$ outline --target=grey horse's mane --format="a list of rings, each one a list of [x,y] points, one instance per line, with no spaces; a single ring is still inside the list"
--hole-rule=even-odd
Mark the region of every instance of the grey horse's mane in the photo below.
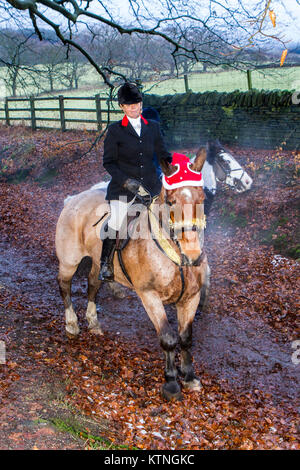
[[[102,181],[92,186],[89,190],[93,190],[102,189],[106,190],[107,187],[109,183],[109,181]],[[65,205],[74,197],[78,194],[78,193],[74,195],[68,195],[64,200],[64,205]]]

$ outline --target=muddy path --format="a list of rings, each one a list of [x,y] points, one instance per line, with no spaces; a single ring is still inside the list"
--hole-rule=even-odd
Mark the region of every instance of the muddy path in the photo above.
[[[296,399],[299,388],[299,374],[291,360],[292,352],[291,343],[287,341],[258,315],[253,315],[245,320],[243,314],[233,316],[208,310],[204,312],[198,311],[193,326],[193,349],[194,361],[219,380],[228,382],[229,386],[243,393],[258,389],[271,395],[275,402]],[[33,308],[37,308],[45,314],[50,310],[63,321],[63,310],[56,283],[57,267],[55,263],[46,264],[36,256],[26,255],[20,249],[1,243],[0,268],[1,287],[19,296]],[[120,335],[128,341],[128,346],[138,343],[141,348],[146,347],[160,355],[160,349],[154,328],[136,294],[129,289],[121,288],[120,295],[114,295],[108,285],[103,285],[98,293],[97,302],[99,320],[107,334]],[[75,308],[79,313],[79,319],[83,330],[87,327],[84,315],[86,304],[87,281],[83,273],[74,277],[72,294]],[[176,312],[175,306],[166,306],[168,317],[173,327],[177,329]],[[24,327],[23,321],[18,326],[19,330]],[[38,318],[32,318],[33,322],[42,321]]]
[[[50,373],[48,368],[37,366],[36,361],[32,362],[31,352],[47,351],[45,344],[51,349],[58,343],[69,343],[65,336],[63,310],[56,283],[57,263],[52,260],[47,263],[44,259],[39,259],[38,253],[30,252],[6,243],[1,243],[0,268],[1,290],[7,292],[7,303],[6,318],[2,317],[1,331],[10,330],[8,334],[7,355],[8,361],[15,364],[20,362],[19,354],[25,354],[22,360],[26,378],[19,389],[18,383],[11,387],[10,398],[17,397],[15,404],[18,410],[22,409],[25,416],[33,413],[35,420],[24,418],[18,420],[12,419],[9,436],[15,436],[16,448],[82,448],[82,441],[47,425],[56,416],[67,416],[67,421],[85,423],[87,416],[78,411],[70,413],[57,402],[56,398],[60,393],[65,397],[65,385],[60,373]],[[198,311],[193,325],[193,353],[196,370],[207,375],[221,385],[225,392],[229,390],[236,395],[247,394],[268,396],[268,403],[289,410],[294,409],[299,388],[299,370],[292,361],[291,341],[282,332],[275,329],[253,309],[250,315],[236,311],[234,316],[226,304],[228,298],[224,303],[224,312],[220,309],[215,311],[210,307],[204,312]],[[124,288],[121,291],[121,297],[115,296],[107,285],[102,285],[97,297],[98,315],[105,334],[109,339],[120,338],[125,346],[127,356],[139,355],[147,351],[163,366],[163,359],[155,331],[136,293]],[[73,283],[73,300],[82,334],[89,337],[91,351],[97,348],[88,332],[85,317],[87,282],[83,273],[75,276]],[[172,328],[177,329],[175,306],[166,306]],[[25,392],[31,399],[31,407],[29,411],[19,404]],[[103,434],[103,427],[96,421],[88,423],[89,429],[96,426],[96,432]],[[232,281],[227,279],[222,284],[225,292],[232,290]],[[50,384],[50,390],[43,387],[37,395],[37,387],[40,382]],[[219,287],[212,279],[211,298]],[[21,305],[15,311],[13,299],[19,299]],[[208,251],[213,249],[213,236],[207,244]],[[2,445],[14,448],[10,438],[8,443],[4,441]],[[77,355],[76,342],[73,351]],[[274,273],[278,266],[274,263]],[[17,413],[13,407],[13,417]],[[19,432],[14,432],[15,426]]]
[[[23,380],[10,387],[8,412],[8,439],[2,439],[2,448],[14,448],[79,449],[83,448],[82,440],[67,433],[60,432],[50,424],[57,419],[91,429],[97,434],[106,436],[109,424],[103,426],[103,420],[89,420],[85,412],[72,411],[62,403],[65,399],[65,382],[62,375],[32,361],[32,350],[38,355],[52,345],[69,343],[64,334],[64,324],[62,304],[58,294],[56,279],[57,265],[52,262],[46,263],[38,258],[6,243],[1,243],[0,269],[1,289],[7,292],[9,301],[5,320],[2,315],[1,331],[8,330],[7,359],[14,364],[23,363]],[[233,316],[209,310],[205,312],[198,311],[194,323],[193,355],[196,368],[221,384],[224,391],[229,390],[235,394],[267,395],[269,403],[291,410],[295,406],[299,384],[299,375],[291,359],[291,343],[257,314],[246,319],[243,314]],[[162,355],[154,329],[135,293],[127,289],[122,289],[122,298],[112,295],[111,289],[103,285],[98,295],[98,313],[105,335],[110,338],[122,338],[128,355],[139,355],[147,351],[162,364]],[[84,316],[87,284],[84,276],[76,275],[73,284],[73,297],[82,333],[90,337]],[[170,322],[176,330],[176,315],[174,306],[168,306],[167,311]],[[22,307],[17,310],[9,307],[12,299],[20,299]],[[72,354],[78,355],[75,342]],[[53,324],[59,325],[55,335]],[[20,353],[25,356],[20,362]],[[214,290],[213,282],[211,296]]]
[[[1,184],[0,255],[0,339],[6,345],[6,363],[0,366],[0,404],[2,437],[0,445],[1,449],[75,449],[92,448],[101,441],[104,448],[122,445],[144,449],[294,449],[299,447],[297,422],[298,416],[299,365],[292,361],[293,341],[299,339],[297,310],[299,262],[291,258],[277,255],[272,246],[258,243],[256,236],[259,225],[264,228],[271,208],[264,205],[266,190],[257,182],[252,192],[238,198],[223,192],[214,206],[206,232],[205,245],[212,272],[210,300],[206,311],[198,311],[193,326],[193,353],[195,369],[202,381],[203,389],[198,396],[185,392],[183,402],[169,404],[163,401],[160,392],[164,361],[154,328],[135,293],[123,287],[121,299],[106,284],[101,287],[97,297],[97,311],[104,333],[100,338],[89,334],[85,318],[87,282],[84,274],[77,274],[73,280],[72,295],[81,331],[79,338],[72,342],[65,336],[63,308],[56,281],[57,267],[54,246],[55,225],[64,199],[71,189],[65,185],[66,174],[62,174],[54,186],[44,187],[28,184]],[[88,177],[73,187],[73,194],[97,182],[88,167]],[[235,208],[233,224],[224,223],[222,207]],[[272,193],[276,217],[282,210],[283,191],[279,196]],[[177,329],[175,307],[167,305],[166,309],[171,325]],[[291,200],[294,188],[285,187],[287,201]]]

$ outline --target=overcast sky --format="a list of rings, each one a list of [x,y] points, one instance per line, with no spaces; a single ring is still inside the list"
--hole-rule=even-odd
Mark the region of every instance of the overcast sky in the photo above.
[[[172,0],[172,4],[179,8],[179,13],[187,13],[203,20],[209,18],[208,25],[217,23],[225,36],[228,29],[229,38],[233,31],[243,36],[243,28],[233,27],[232,32],[226,26],[226,21],[234,24],[234,21],[227,10],[222,5],[237,9],[235,16],[242,25],[249,29],[249,19],[243,12],[243,6],[248,13],[250,11],[255,17],[259,11],[258,4],[261,12],[267,0]],[[103,16],[109,19],[119,20],[124,26],[128,26],[134,18],[131,8],[139,8],[138,12],[138,16],[143,24],[147,24],[143,18],[143,13],[148,18],[152,16],[168,18],[168,0],[100,0],[102,1],[94,0],[90,2],[90,9],[94,12]],[[300,0],[272,0],[271,7],[274,11],[276,15],[276,27],[274,28],[268,16],[266,17],[265,26],[268,26],[268,33],[280,38],[286,43],[286,47],[289,48],[296,44],[300,44]],[[28,12],[25,11],[21,13],[24,18],[28,19]],[[55,12],[52,17],[55,21],[59,23],[58,17]],[[7,2],[0,0],[0,6]],[[274,46],[282,47],[279,43],[275,43]],[[0,22],[2,20],[0,12]]]
[[[269,24],[268,32],[277,36],[279,35],[282,39],[286,41],[289,47],[291,44],[300,43],[300,6],[297,0],[272,0],[271,6],[276,15],[276,25],[275,29],[267,16],[266,24]],[[220,16],[225,15],[226,11],[217,4],[222,4],[229,7],[238,7],[240,0],[223,0],[212,2],[208,0],[197,1],[189,0],[185,2],[190,14],[197,13],[199,17],[204,18],[209,15],[208,7],[211,6],[217,11]],[[135,4],[129,0],[110,0],[108,4],[112,7],[115,14],[120,17],[123,21],[133,17],[129,14],[130,8],[130,3]],[[159,16],[161,9],[159,0],[145,0],[138,3],[144,3],[145,7]],[[247,9],[252,9],[254,15],[258,12],[256,6],[260,0],[242,0]],[[99,12],[99,3],[95,2],[95,7]],[[265,5],[265,0],[260,3]],[[179,3],[174,0],[174,4]],[[141,7],[141,13],[143,11]]]
[[[274,10],[276,13],[277,19],[278,29],[285,38],[292,43],[300,44],[300,7],[299,3],[295,0],[286,0],[282,1],[274,1]]]

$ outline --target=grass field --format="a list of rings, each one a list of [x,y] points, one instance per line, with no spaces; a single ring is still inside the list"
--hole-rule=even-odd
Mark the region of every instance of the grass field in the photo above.
[[[237,90],[246,91],[248,88],[246,71],[236,70],[224,70],[220,68],[218,69],[210,69],[205,74],[199,70],[189,74],[188,79],[189,88],[194,92],[217,91],[223,91],[227,92]],[[271,68],[252,71],[252,88],[269,90],[278,89],[300,89],[300,67],[293,67]],[[76,95],[85,96],[89,96],[99,93],[106,95],[108,89],[104,85],[94,69],[90,66],[85,66],[84,75],[79,79],[80,86],[78,90],[74,90],[62,89],[61,83],[57,82],[56,87],[62,94],[70,96]],[[164,78],[155,82],[143,82],[144,90],[162,95],[162,94],[185,93],[185,88],[184,81],[183,77],[170,79]],[[9,94],[2,78],[5,74],[5,68],[0,68],[0,100]],[[31,94],[37,95],[37,88],[29,83],[26,90],[27,97]],[[39,83],[41,89],[47,90],[47,81],[41,76]],[[24,96],[24,90],[19,88],[18,93]],[[57,90],[52,94],[57,95]]]
[[[235,90],[245,91],[248,89],[247,76],[246,72],[242,71],[223,71],[203,73],[195,73],[188,76],[188,84],[190,89],[194,92],[216,91],[223,92],[229,92]],[[265,69],[252,72],[252,87],[258,89],[279,89],[283,90],[300,89],[300,67],[294,67],[283,69]],[[151,93],[160,95],[178,93],[184,93],[185,89],[184,78],[163,81],[157,84],[151,83],[145,83],[145,90],[150,89]]]
[[[193,92],[218,91],[229,92],[235,90],[246,91],[248,87],[246,71],[230,70],[225,71],[220,69],[203,73],[198,72],[192,73],[188,76],[188,86]],[[280,90],[300,90],[300,65],[299,67],[266,69],[252,71],[252,88],[270,90],[276,89]],[[61,83],[56,84],[57,89],[52,93],[45,93],[38,95],[44,97],[57,96],[61,94],[67,97],[85,96],[90,97],[99,94],[104,97],[108,97],[108,89],[103,84],[92,67],[87,65],[84,76],[80,81],[79,89],[61,89]],[[180,93],[185,93],[185,86],[184,77],[171,79],[164,79],[154,82],[143,82],[143,92],[161,95]],[[80,108],[93,109],[95,112],[66,111],[66,119],[96,119],[95,101],[89,100],[83,100],[79,101],[71,100],[65,100],[65,108]],[[51,110],[39,111],[36,116],[47,118],[52,117],[59,118],[58,101],[38,101],[35,106],[39,108],[51,108]],[[14,102],[10,104],[10,109],[16,109],[10,113],[11,117],[25,118],[24,123],[29,125],[30,111],[24,111],[24,108],[29,109],[29,102]],[[4,117],[4,99],[7,93],[3,79],[0,78],[0,117]],[[87,123],[82,124],[72,123],[67,123],[67,128],[78,128],[95,129],[96,125]],[[27,96],[38,93],[34,87],[28,87]],[[49,126],[49,122],[38,121],[39,126]],[[51,121],[51,127],[60,127],[60,123]],[[41,78],[41,87],[46,88],[47,84],[43,83]],[[103,120],[107,119],[107,114],[103,112]],[[116,114],[111,120],[120,118]],[[6,72],[2,67],[1,75]],[[104,102],[101,107],[106,107]],[[22,89],[19,94],[22,96]],[[21,121],[12,121],[16,123]]]

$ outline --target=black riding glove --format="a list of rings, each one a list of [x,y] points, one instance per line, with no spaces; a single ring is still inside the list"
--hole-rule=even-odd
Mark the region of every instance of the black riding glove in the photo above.
[[[123,186],[125,189],[133,193],[133,194],[137,194],[138,191],[141,185],[140,182],[133,178],[129,178],[124,182]]]
[[[134,194],[135,194],[137,200],[142,204],[147,206],[151,204],[152,199],[150,193],[141,185],[139,181],[133,178],[128,178],[123,185],[123,187]]]

